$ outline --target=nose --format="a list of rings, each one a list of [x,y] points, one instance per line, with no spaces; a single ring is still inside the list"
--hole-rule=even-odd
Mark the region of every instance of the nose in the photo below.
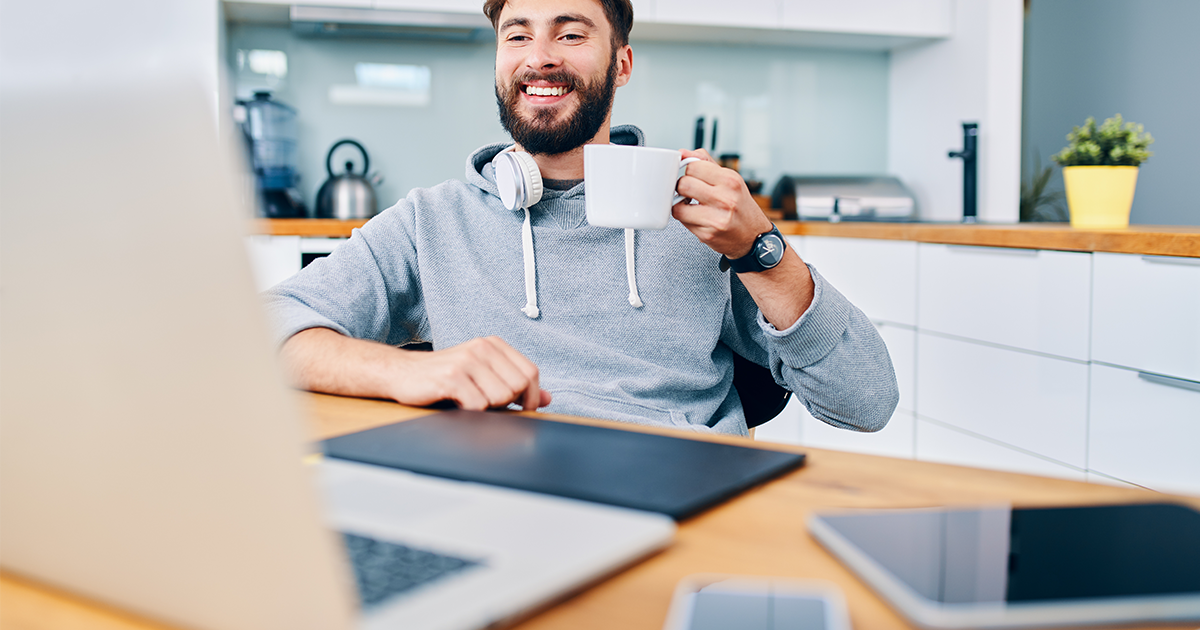
[[[531,70],[540,71],[545,71],[553,69],[561,65],[562,61],[562,57],[557,52],[553,40],[549,38],[539,37],[534,42],[530,49],[525,61],[525,66]]]

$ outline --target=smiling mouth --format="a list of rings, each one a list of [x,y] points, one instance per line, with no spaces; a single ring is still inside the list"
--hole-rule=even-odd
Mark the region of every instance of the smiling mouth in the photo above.
[[[523,85],[523,92],[529,96],[534,96],[553,97],[562,96],[572,91],[570,87],[566,86],[545,86],[547,87],[528,85]]]

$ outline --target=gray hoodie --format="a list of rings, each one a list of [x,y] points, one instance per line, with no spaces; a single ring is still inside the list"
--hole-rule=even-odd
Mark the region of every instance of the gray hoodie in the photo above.
[[[301,330],[322,326],[353,337],[397,345],[428,340],[439,350],[490,334],[500,337],[539,366],[541,386],[554,395],[548,412],[740,435],[747,432],[738,393],[732,386],[732,352],[770,368],[777,382],[795,393],[814,416],[836,427],[873,432],[885,426],[898,400],[898,387],[886,348],[871,322],[809,266],[816,286],[812,305],[793,326],[780,332],[767,322],[736,275],[719,270],[719,257],[674,219],[662,231],[636,231],[628,259],[625,230],[589,226],[585,218],[584,183],[565,191],[548,190],[530,210],[532,248],[521,246],[525,211],[508,211],[498,196],[491,159],[508,145],[493,143],[468,157],[466,182],[451,180],[431,188],[417,189],[359,229],[330,256],[318,260],[265,294],[280,343]],[[613,143],[642,145],[644,136],[635,126],[613,128]]]

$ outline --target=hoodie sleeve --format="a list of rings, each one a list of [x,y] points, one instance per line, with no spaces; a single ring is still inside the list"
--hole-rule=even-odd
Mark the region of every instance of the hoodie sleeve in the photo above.
[[[765,357],[744,355],[769,367],[777,383],[794,392],[813,416],[835,427],[867,432],[879,431],[887,424],[898,402],[899,392],[895,373],[885,344],[870,320],[809,265],[814,283],[814,299],[804,314],[788,329],[780,331],[767,322],[743,284],[733,276],[732,302],[736,329],[731,336],[744,339],[746,335],[765,351]]]
[[[396,345],[430,338],[418,276],[416,247],[413,238],[413,210],[407,199],[372,219],[328,256],[314,261],[291,278],[264,292],[267,311],[273,322],[276,342],[280,345],[301,330],[318,327],[329,328],[347,336]]]

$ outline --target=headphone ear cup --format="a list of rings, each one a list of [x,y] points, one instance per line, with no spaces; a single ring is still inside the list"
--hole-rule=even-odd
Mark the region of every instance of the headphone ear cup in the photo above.
[[[521,169],[517,160],[513,158],[513,153],[505,151],[496,155],[492,162],[494,170],[496,183],[501,200],[505,207],[510,210],[516,210],[524,207],[526,197],[523,182],[524,178],[520,173]]]
[[[539,167],[529,153],[513,151],[508,153],[513,159],[514,165],[519,165],[518,169],[522,175],[522,179],[524,186],[524,201],[521,207],[528,208],[539,202],[543,194],[543,183]]]

